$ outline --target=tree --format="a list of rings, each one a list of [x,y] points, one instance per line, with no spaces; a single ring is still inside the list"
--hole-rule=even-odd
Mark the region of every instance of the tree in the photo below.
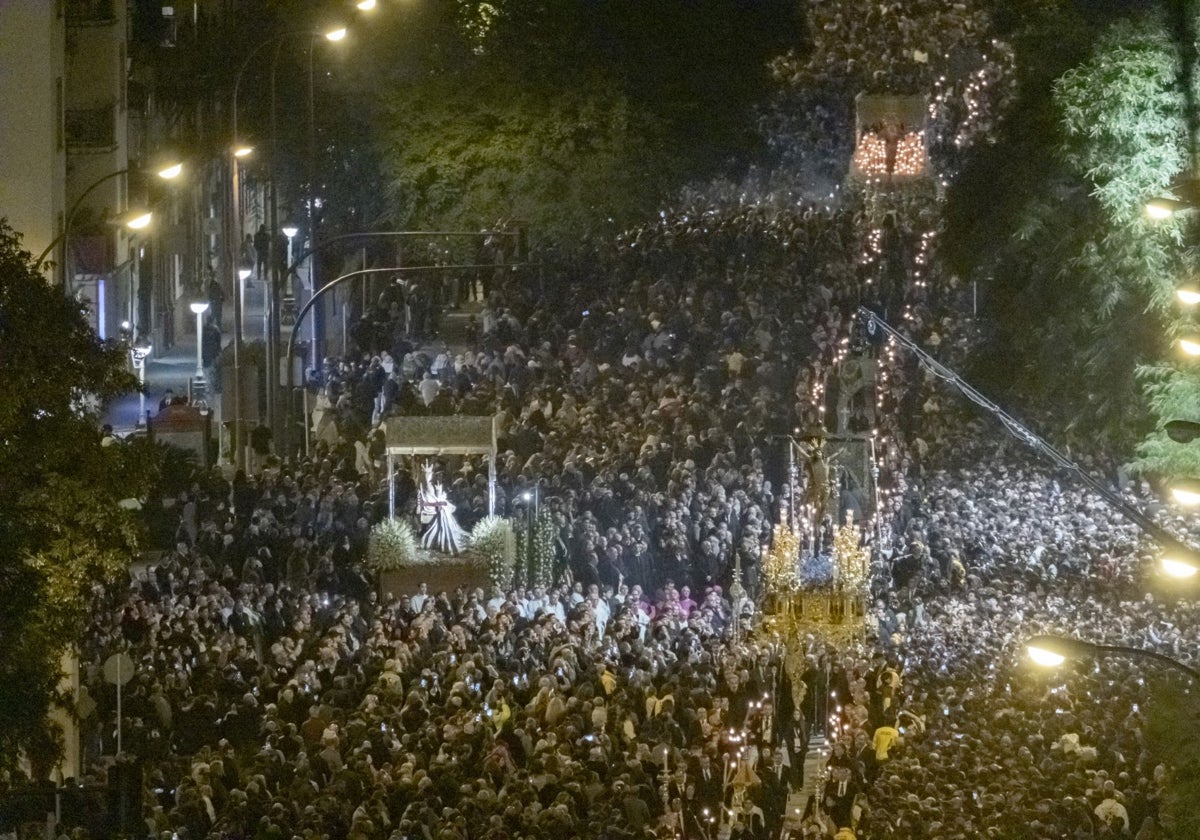
[[[1196,724],[1200,717],[1200,704],[1197,700],[1194,689],[1190,690],[1177,679],[1157,678],[1151,686],[1151,702],[1147,702],[1145,735],[1152,762],[1162,764],[1168,768],[1168,777],[1160,807],[1160,824],[1165,838],[1192,838],[1200,836],[1200,738]]]
[[[20,246],[20,237],[0,218],[0,766],[11,767],[22,750],[36,767],[50,767],[55,757],[55,739],[48,737],[47,710],[56,700],[62,654],[79,635],[87,618],[94,584],[111,581],[126,568],[137,545],[138,523],[116,503],[146,490],[146,471],[127,472],[122,448],[99,446],[97,405],[138,385],[126,368],[122,349],[103,345],[85,321],[80,305],[49,285]]]
[[[1181,223],[1154,224],[1144,215],[1144,201],[1164,189],[1185,165],[1184,101],[1177,84],[1175,46],[1160,15],[1140,14],[1090,29],[1076,20],[1027,38],[1025,55],[1054,32],[1059,50],[1040,50],[1048,59],[1034,61],[998,145],[977,151],[949,195],[947,252],[953,268],[978,281],[995,327],[992,344],[978,361],[983,372],[1001,372],[990,380],[1011,387],[1071,437],[1129,452],[1137,440],[1144,439],[1137,466],[1145,472],[1174,472],[1200,466],[1197,456],[1167,446],[1161,433],[1145,437],[1159,422],[1187,405],[1200,410],[1200,395],[1195,380],[1172,361],[1170,343],[1181,325],[1173,301],[1173,287],[1190,259]]]
[[[771,88],[767,59],[800,37],[794,5],[780,0],[751,4],[722,0],[619,0],[607,3],[546,3],[539,0],[498,0],[488,3],[464,2],[411,9],[366,52],[387,59],[361,62],[359,77],[348,76],[348,88],[365,88],[365,78],[390,80],[379,106],[384,115],[383,155],[399,224],[417,227],[480,227],[503,217],[522,217],[535,232],[564,238],[629,223],[659,209],[656,205],[686,181],[707,177],[757,144],[751,113]]]

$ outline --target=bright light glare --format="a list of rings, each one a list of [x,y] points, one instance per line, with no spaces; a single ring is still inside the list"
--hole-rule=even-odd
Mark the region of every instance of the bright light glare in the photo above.
[[[1179,344],[1182,351],[1186,354],[1192,356],[1200,356],[1200,338],[1193,337],[1180,339]]]
[[[370,11],[376,8],[377,3],[376,0],[361,0],[356,5],[359,10],[364,11]]]
[[[183,163],[174,163],[176,164],[169,165],[158,171],[159,177],[169,180],[175,178],[182,173]]]
[[[1189,204],[1175,199],[1160,196],[1152,199],[1147,202],[1145,206],[1147,214],[1151,219],[1158,220],[1165,220],[1180,211],[1189,207]]]
[[[243,158],[253,153],[253,146],[237,146],[233,151],[233,155],[238,158]]]
[[[152,212],[146,212],[133,217],[126,222],[126,226],[131,229],[138,230],[145,228],[151,223],[153,215]]]
[[[1190,563],[1169,557],[1165,556],[1160,561],[1160,566],[1163,572],[1169,576],[1180,579],[1189,578],[1197,574],[1198,568]]]
[[[1200,505],[1200,492],[1191,487],[1177,486],[1171,486],[1171,493],[1174,499],[1182,505],[1190,507]]]
[[[202,301],[198,301],[190,303],[190,308],[193,313],[199,315],[207,311],[210,303]]]
[[[1186,306],[1193,306],[1200,302],[1200,286],[1192,285],[1180,287],[1176,291],[1176,296],[1181,303]]]
[[[284,236],[290,239],[295,237],[298,232],[298,227],[292,225],[282,227],[282,232]]]
[[[345,27],[341,27],[325,33],[325,37],[332,42],[337,42],[342,40],[347,36],[347,31]]]
[[[243,281],[249,278],[252,273],[252,269],[248,268],[239,268],[238,273],[239,279]]]
[[[1064,663],[1065,657],[1061,654],[1032,645],[1027,645],[1027,652],[1030,659],[1035,663],[1041,666],[1048,667],[1056,667]]]

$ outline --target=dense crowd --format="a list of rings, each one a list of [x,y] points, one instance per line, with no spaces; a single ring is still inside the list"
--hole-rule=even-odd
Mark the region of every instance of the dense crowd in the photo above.
[[[714,837],[723,823],[734,837],[916,838],[1153,836],[1169,768],[1152,764],[1143,725],[1152,682],[1113,662],[1041,676],[1020,661],[1020,641],[1037,632],[1058,632],[1192,656],[1198,604],[1143,597],[1148,545],[1098,498],[994,440],[979,421],[965,422],[934,379],[863,329],[852,309],[866,302],[951,364],[971,341],[971,325],[951,284],[904,289],[903,301],[889,300],[887,255],[920,235],[886,227],[851,261],[863,220],[846,211],[731,206],[674,212],[596,252],[591,271],[543,289],[503,267],[426,297],[430,307],[483,297],[469,348],[441,343],[436,312],[413,317],[413,289],[388,288],[356,331],[360,354],[314,371],[313,457],[230,480],[205,472],[170,504],[177,546],[119,590],[95,592],[95,620],[81,646],[89,782],[100,782],[115,745],[116,696],[98,666],[112,651],[127,650],[138,667],[122,696],[122,746],[142,779],[137,837],[303,838]],[[364,560],[371,527],[385,515],[382,428],[392,416],[496,412],[502,417],[498,510],[511,514],[534,483],[556,527],[558,562],[552,584],[490,591],[471,588],[381,598]],[[805,473],[788,474],[783,437],[814,426],[875,437],[883,509],[868,531],[874,557],[869,630],[862,646],[835,651],[816,639],[778,637],[731,594],[735,558],[756,594],[762,554],[793,495],[811,497]],[[470,460],[439,459],[438,470],[467,525],[486,512],[486,473]],[[832,748],[823,777],[804,779],[809,736],[826,733]],[[840,485],[829,510],[874,515],[869,500]],[[1172,515],[1142,487],[1126,488],[1132,501],[1162,518]],[[73,816],[93,838],[114,833],[99,812]],[[415,489],[403,474],[396,493],[405,512]],[[874,380],[875,389],[853,388],[855,374]],[[816,797],[788,797],[819,781]]]

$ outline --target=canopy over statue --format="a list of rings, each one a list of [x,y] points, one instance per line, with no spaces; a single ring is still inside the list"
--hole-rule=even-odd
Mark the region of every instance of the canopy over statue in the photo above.
[[[389,495],[389,516],[395,517],[395,459],[400,456],[485,455],[488,460],[488,515],[494,514],[498,418],[494,416],[445,416],[405,417],[388,417],[385,424]]]
[[[853,178],[875,185],[906,179],[923,177],[930,173],[927,147],[924,133],[928,106],[924,97],[859,94],[856,100],[856,119],[855,150],[852,160],[850,173]]]

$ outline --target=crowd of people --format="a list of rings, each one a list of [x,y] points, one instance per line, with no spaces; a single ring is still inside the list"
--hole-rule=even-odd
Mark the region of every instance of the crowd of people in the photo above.
[[[96,619],[80,650],[92,712],[84,721],[89,757],[113,753],[117,699],[97,664],[123,648],[138,665],[123,697],[123,745],[144,778],[136,835],[150,837],[377,838],[638,837],[735,837],[914,838],[1154,836],[1169,769],[1152,760],[1144,727],[1154,681],[1112,661],[1041,676],[1021,660],[1021,640],[1044,631],[1143,646],[1186,659],[1196,650],[1197,603],[1144,596],[1149,546],[1095,495],[1038,465],[957,416],[935,381],[863,332],[852,307],[869,298],[875,268],[848,260],[857,221],[843,211],[764,212],[760,207],[678,211],[595,256],[595,274],[541,290],[506,272],[493,276],[472,347],[416,346],[409,327],[364,331],[361,357],[328,362],[320,373],[313,458],[229,481],[208,472],[174,502],[177,547],[121,590],[96,592]],[[559,561],[552,585],[379,596],[364,560],[371,527],[385,515],[379,427],[392,415],[501,412],[498,510],[509,513],[535,481],[557,527]],[[875,560],[866,644],[846,650],[772,630],[731,594],[735,557],[751,594],[760,591],[759,562],[792,491],[777,437],[814,424],[847,431],[861,412],[877,440],[883,517],[869,528]],[[955,296],[914,293],[892,318],[948,362],[971,340]],[[486,512],[486,479],[474,463],[444,460],[437,466],[467,523]],[[870,359],[876,386],[867,405],[825,388],[847,359]],[[827,734],[831,751],[821,777],[804,779],[810,735]],[[1163,518],[1172,513],[1139,487],[1131,500]],[[839,504],[871,517],[873,510],[844,493]],[[383,298],[378,309],[400,319],[404,310]]]
[[[204,471],[165,505],[174,548],[93,597],[93,622],[78,646],[85,777],[65,784],[60,834],[80,840],[124,835],[155,840],[494,840],[551,838],[912,840],[1160,838],[1170,827],[1173,766],[1151,735],[1147,710],[1180,685],[1116,657],[1039,672],[1022,655],[1022,641],[1043,632],[1147,649],[1194,664],[1200,644],[1200,601],[1154,590],[1152,545],[1102,500],[958,410],[942,383],[856,314],[868,306],[950,366],[969,351],[976,328],[957,282],[931,270],[934,204],[918,191],[863,203],[837,186],[797,201],[727,188],[724,197],[695,196],[646,225],[569,255],[542,254],[536,273],[514,267],[500,242],[483,239],[461,263],[493,267],[381,285],[348,336],[354,352],[310,370],[312,455],[267,462],[256,475]],[[553,580],[382,595],[366,559],[372,528],[386,516],[389,490],[406,517],[417,500],[408,469],[388,489],[383,450],[391,417],[499,415],[496,511],[518,517],[530,488],[555,531]],[[949,161],[994,126],[988,102],[1005,95],[1009,54],[981,10],[920,0],[910,4],[812,3],[813,50],[775,63],[775,75],[803,89],[815,77],[849,90],[933,91],[928,139],[936,160]],[[804,552],[828,552],[832,528],[847,512],[860,522],[872,563],[862,639],[840,647],[762,617],[763,559],[783,522],[801,522]],[[857,439],[873,455],[874,493],[852,485],[848,471],[790,469],[797,437],[816,449],[823,433]],[[850,113],[813,95],[810,122],[821,143],[804,142],[798,167],[840,181]],[[436,474],[467,529],[489,511],[487,468],[470,458],[437,458]],[[1200,542],[1200,529],[1141,485],[1117,489],[1179,536]],[[117,651],[132,657],[135,675],[117,693],[101,664]],[[478,302],[463,336],[447,337],[445,310]],[[241,256],[261,274],[272,243],[249,236]],[[113,793],[105,808],[89,808],[71,794],[76,783]],[[219,333],[203,354],[215,362]]]

